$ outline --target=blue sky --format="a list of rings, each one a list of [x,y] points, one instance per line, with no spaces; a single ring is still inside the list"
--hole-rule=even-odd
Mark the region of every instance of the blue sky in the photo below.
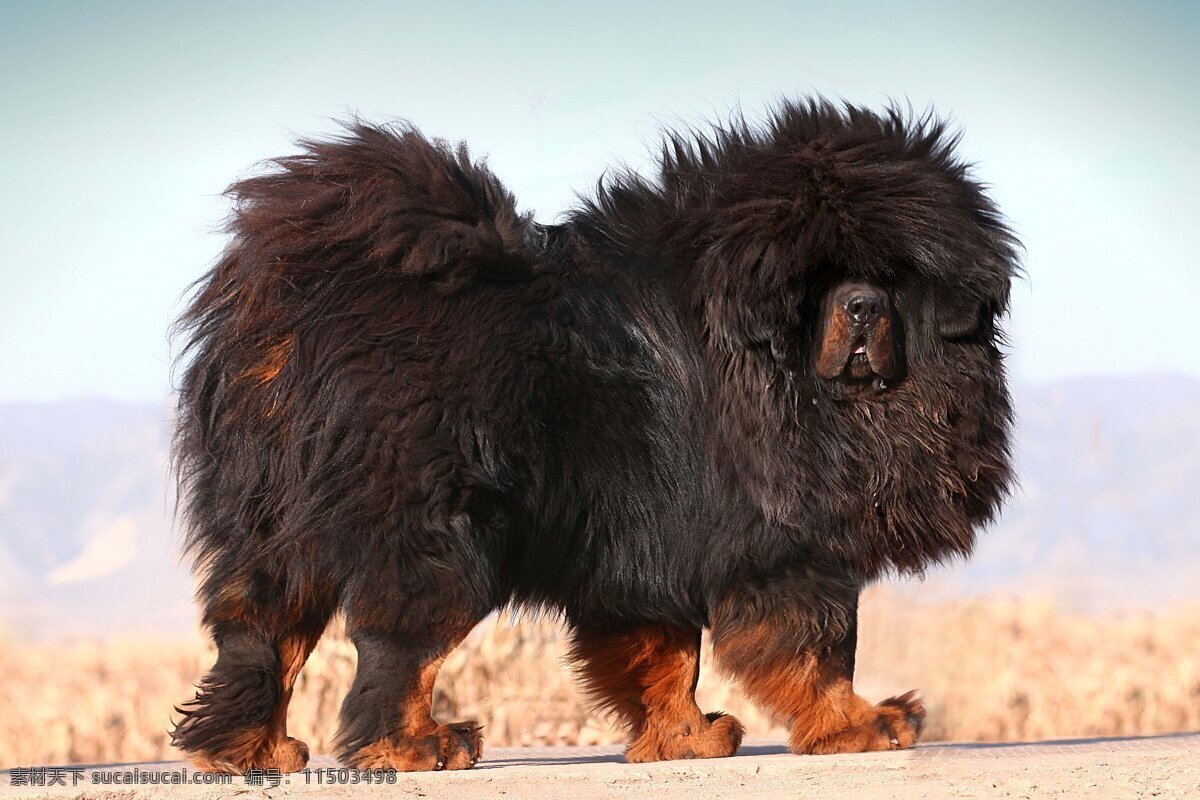
[[[778,98],[814,91],[878,107],[892,97],[951,116],[965,130],[962,147],[1026,244],[1028,277],[1014,292],[1011,371],[1018,380],[1039,381],[1080,374],[1200,373],[1196,186],[1200,186],[1200,4],[1026,3],[664,3],[660,4],[432,3],[0,3],[0,400],[44,400],[87,396],[158,402],[169,392],[168,328],[186,288],[217,255],[224,239],[215,232],[228,207],[220,191],[260,159],[289,152],[294,135],[331,132],[338,116],[408,117],[431,135],[467,140],[539,219],[550,221],[614,164],[646,168],[662,128],[719,117],[738,105],[752,119]]]

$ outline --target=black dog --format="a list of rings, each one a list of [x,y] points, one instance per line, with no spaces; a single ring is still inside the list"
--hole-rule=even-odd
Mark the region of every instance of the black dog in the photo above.
[[[343,138],[314,143],[231,189],[237,204],[227,253],[204,279],[182,323],[191,335],[181,389],[176,453],[204,614],[220,654],[175,731],[175,743],[209,769],[301,768],[308,748],[286,735],[286,709],[296,675],[334,613],[341,611],[359,654],[358,674],[343,707],[337,753],[348,765],[409,770],[468,768],[481,756],[478,725],[439,725],[430,717],[431,689],[441,661],[478,621],[507,604],[560,611],[574,631],[573,651],[587,692],[628,726],[630,761],[719,756],[735,753],[743,730],[734,718],[698,710],[693,697],[701,629],[710,627],[718,662],[757,702],[789,721],[794,752],[833,753],[908,747],[918,738],[925,711],[912,693],[873,706],[852,692],[857,599],[862,586],[886,571],[911,572],[971,550],[976,526],[992,518],[1010,483],[1007,448],[1011,414],[998,343],[1018,246],[938,121],[813,101],[782,105],[763,128],[740,122],[712,133],[669,136],[657,181],[620,175],[556,227],[535,224],[483,164],[408,127],[353,124]]]

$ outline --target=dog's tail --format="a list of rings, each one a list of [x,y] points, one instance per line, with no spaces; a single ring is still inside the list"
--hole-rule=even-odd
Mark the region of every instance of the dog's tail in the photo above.
[[[481,272],[516,279],[531,270],[535,226],[529,215],[520,215],[514,198],[482,162],[472,162],[465,147],[428,139],[407,123],[375,126],[357,120],[347,124],[345,134],[324,140],[301,140],[302,153],[269,161],[264,172],[237,182],[226,192],[236,203],[227,228],[234,237],[221,260],[199,282],[199,287],[179,325],[203,336],[206,322],[225,315],[285,309],[291,292],[310,297],[317,291],[373,281],[394,287],[406,280],[428,280],[449,291],[464,285]]]

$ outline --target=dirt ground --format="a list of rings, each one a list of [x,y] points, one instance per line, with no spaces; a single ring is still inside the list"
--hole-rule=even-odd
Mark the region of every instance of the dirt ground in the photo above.
[[[408,797],[441,800],[445,798],[617,798],[667,800],[674,798],[775,798],[832,800],[840,797],[917,799],[922,798],[1200,798],[1200,733],[1169,736],[1058,741],[1032,744],[927,744],[906,752],[814,757],[792,756],[776,743],[753,741],[734,758],[625,765],[615,747],[546,747],[494,749],[471,771],[398,775],[393,784],[347,784],[330,758],[315,758],[308,772],[284,777],[276,787],[268,776],[260,788],[235,778],[233,785],[133,786],[101,782],[114,771],[127,777],[132,770],[157,773],[184,768],[182,762],[95,766],[65,774],[66,787],[15,786],[30,776],[11,770],[0,773],[0,798],[91,798],[95,800],[133,800],[143,798],[202,800],[234,796],[246,800],[300,796],[339,798]]]

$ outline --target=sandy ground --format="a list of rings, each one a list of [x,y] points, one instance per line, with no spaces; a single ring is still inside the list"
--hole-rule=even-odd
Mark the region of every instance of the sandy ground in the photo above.
[[[285,776],[278,785],[249,786],[239,777],[231,785],[137,786],[99,783],[108,773],[160,773],[184,769],[182,762],[68,768],[62,775],[66,786],[18,786],[27,774],[14,770],[0,772],[0,798],[91,798],[107,800],[153,798],[196,800],[235,796],[245,800],[306,796],[340,798],[403,797],[438,799],[447,798],[733,798],[900,798],[1105,798],[1200,798],[1200,733],[1171,736],[1074,740],[1012,745],[930,744],[907,752],[817,757],[792,756],[776,743],[750,741],[735,758],[635,765],[623,763],[617,747],[533,748],[494,749],[471,771],[398,775],[393,784],[342,783],[334,761],[326,756],[314,759],[308,772]]]

